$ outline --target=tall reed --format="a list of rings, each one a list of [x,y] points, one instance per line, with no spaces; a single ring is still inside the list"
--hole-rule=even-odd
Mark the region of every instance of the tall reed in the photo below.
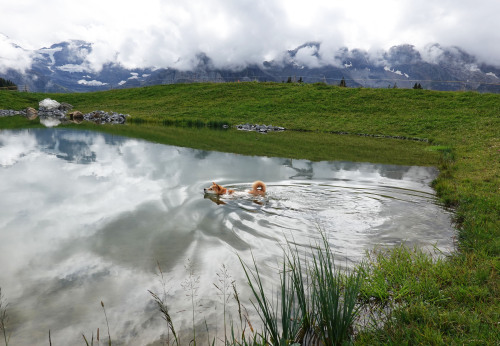
[[[101,301],[101,306],[102,306],[106,321],[108,333],[108,345],[111,346],[112,342],[111,343],[111,338],[110,333],[109,324],[105,308],[103,301]]]
[[[362,270],[352,273],[340,273],[334,262],[333,254],[330,248],[327,240],[323,234],[323,244],[325,251],[318,250],[316,255],[313,256],[311,272],[313,281],[311,298],[314,311],[315,323],[315,329],[320,338],[325,344],[340,345],[350,337],[350,333],[355,318],[357,314],[356,302],[361,288],[362,276]]]
[[[358,313],[356,303],[361,286],[362,271],[342,271],[335,265],[333,253],[325,235],[321,231],[322,243],[316,245],[316,252],[312,253],[312,264],[305,257],[301,261],[298,249],[287,242],[280,279],[280,287],[273,300],[269,296],[269,292],[265,291],[259,269],[253,256],[253,270],[239,258],[243,268],[254,298],[253,304],[264,326],[264,330],[258,335],[267,343],[274,345],[290,345],[295,343],[335,345],[340,345],[350,339],[353,323]]]

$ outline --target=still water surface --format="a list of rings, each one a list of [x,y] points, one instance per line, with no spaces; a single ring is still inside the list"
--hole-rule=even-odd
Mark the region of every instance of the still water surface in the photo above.
[[[204,320],[221,335],[221,298],[213,284],[219,282],[224,264],[231,281],[235,281],[248,310],[252,310],[238,255],[249,264],[253,254],[266,281],[271,285],[278,283],[277,263],[282,257],[281,245],[289,238],[301,248],[306,248],[319,239],[319,229],[323,229],[341,264],[349,266],[361,260],[366,251],[375,247],[402,244],[436,247],[446,253],[452,250],[454,231],[449,213],[436,204],[434,192],[429,186],[437,174],[436,168],[344,162],[314,162],[281,158],[253,157],[170,146],[97,133],[59,129],[0,131],[0,286],[9,306],[11,343],[18,345],[47,344],[49,328],[54,344],[83,344],[82,332],[89,337],[100,327],[101,339],[108,333],[100,302],[104,301],[114,345],[127,344],[139,345],[157,342],[167,330],[147,290],[165,293],[177,329],[189,328],[192,308],[185,285],[190,269],[196,282],[195,310],[197,322],[204,324]],[[235,195],[221,199],[222,203],[215,203],[202,192],[213,181],[236,190]],[[267,182],[268,192],[265,197],[253,197],[245,193],[256,179]],[[231,314],[236,318],[235,301],[230,301]],[[163,271],[163,284],[158,272],[158,263]]]

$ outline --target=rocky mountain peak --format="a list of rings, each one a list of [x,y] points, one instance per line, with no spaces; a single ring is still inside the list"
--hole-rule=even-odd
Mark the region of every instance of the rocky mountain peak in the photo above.
[[[106,90],[112,88],[123,88],[147,85],[195,82],[270,81],[278,82],[300,80],[307,83],[323,82],[336,85],[344,78],[348,87],[386,87],[390,85],[396,85],[401,88],[411,88],[417,81],[425,89],[448,90],[471,90],[500,92],[500,67],[477,63],[477,58],[458,47],[444,47],[438,44],[432,44],[420,50],[409,44],[394,46],[387,50],[374,52],[358,49],[341,48],[334,52],[325,50],[320,42],[307,42],[294,49],[285,52],[275,60],[238,67],[216,68],[208,55],[201,52],[191,58],[193,69],[189,71],[180,71],[173,68],[139,68],[129,69],[116,63],[106,63],[98,72],[91,68],[89,57],[93,48],[92,43],[76,40],[71,40],[42,48],[30,53],[33,57],[32,68],[23,73],[12,69],[0,76],[22,86],[22,90],[53,92]]]

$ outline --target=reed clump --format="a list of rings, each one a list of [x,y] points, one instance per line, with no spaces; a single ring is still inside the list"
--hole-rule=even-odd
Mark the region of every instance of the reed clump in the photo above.
[[[254,259],[254,271],[242,261],[242,265],[254,298],[253,305],[257,311],[263,324],[264,330],[256,333],[258,339],[266,344],[277,345],[310,344],[339,345],[351,341],[353,334],[353,325],[358,313],[357,301],[362,281],[362,270],[349,271],[340,269],[334,262],[334,256],[326,237],[322,232],[322,242],[316,246],[316,250],[312,254],[312,259],[308,260],[306,255],[301,259],[298,249],[289,244],[284,253],[284,258],[280,275],[280,285],[275,297],[270,297],[269,292],[264,287],[258,267]]]

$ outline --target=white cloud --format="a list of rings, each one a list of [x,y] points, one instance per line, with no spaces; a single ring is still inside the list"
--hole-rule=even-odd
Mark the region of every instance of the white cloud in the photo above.
[[[295,56],[295,61],[300,64],[303,65],[314,68],[315,67],[319,67],[321,64],[317,54],[318,54],[318,49],[315,47],[306,47],[299,49]]]
[[[140,67],[166,67],[188,69],[197,64],[196,54],[203,52],[211,58],[215,67],[228,66],[236,68],[249,64],[279,58],[281,52],[295,48],[306,42],[314,41],[321,42],[320,61],[306,50],[299,52],[297,59],[308,64],[327,63],[343,64],[333,59],[339,47],[360,48],[371,52],[406,43],[413,44],[419,49],[436,42],[444,46],[458,46],[477,56],[483,61],[500,64],[500,21],[495,17],[500,11],[500,2],[496,0],[447,0],[439,1],[383,0],[379,1],[357,0],[342,2],[327,0],[313,0],[306,2],[295,0],[202,0],[180,1],[143,0],[140,4],[115,0],[88,0],[84,2],[49,0],[42,2],[35,0],[17,0],[0,2],[0,13],[5,14],[0,25],[0,32],[9,35],[13,41],[27,49],[35,49],[71,39],[80,39],[93,43],[92,51],[86,58],[90,68],[98,71],[104,63],[119,63],[129,68]],[[15,61],[17,68],[29,67],[29,57],[18,58],[21,52],[9,47],[7,56],[5,42],[0,39],[0,68]],[[40,25],[18,25],[23,22],[38,23],[41,18],[49,18]],[[433,51],[426,55],[430,59],[438,58]]]
[[[13,41],[6,36],[0,33],[0,73],[4,72],[8,69],[12,69],[17,70],[23,72],[31,67],[32,58],[30,53],[16,46]]]

